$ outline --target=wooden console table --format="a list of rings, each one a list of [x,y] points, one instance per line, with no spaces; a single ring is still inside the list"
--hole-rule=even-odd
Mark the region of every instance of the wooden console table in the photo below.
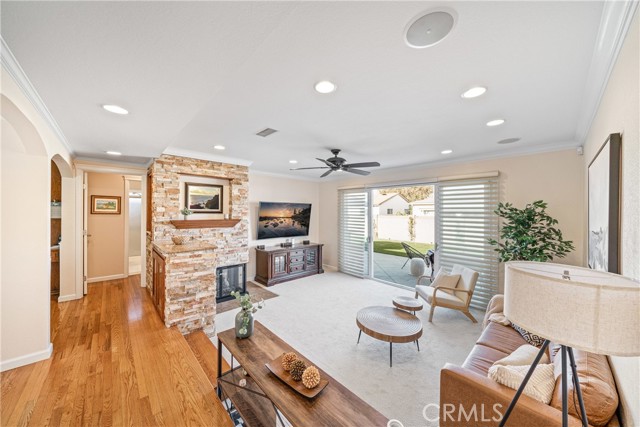
[[[276,246],[263,249],[256,249],[256,273],[255,280],[260,283],[269,286],[279,283],[324,272],[322,265],[322,244],[314,243],[307,244],[298,244],[288,247],[284,247]]]
[[[389,420],[325,372],[320,369],[321,376],[329,381],[327,387],[315,398],[309,399],[297,393],[272,374],[264,365],[286,352],[294,351],[312,362],[314,358],[308,358],[295,350],[263,325],[256,321],[253,334],[249,339],[237,339],[233,329],[218,333],[218,396],[223,395],[231,400],[248,426],[275,425],[276,414],[274,405],[293,426],[305,427],[310,426],[333,426],[348,425],[374,427],[386,427]],[[222,373],[222,345],[228,349],[232,356],[243,367],[234,369],[232,360],[232,370]],[[244,388],[238,386],[239,380],[244,378],[248,382]],[[242,368],[247,372],[248,376],[242,375]]]

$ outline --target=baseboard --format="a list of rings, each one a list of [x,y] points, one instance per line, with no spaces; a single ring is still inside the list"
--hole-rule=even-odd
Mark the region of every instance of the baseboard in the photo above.
[[[37,352],[32,353],[4,361],[0,362],[0,372],[16,368],[30,364],[45,360],[51,357],[53,350],[53,344],[49,343],[48,347],[44,350]]]
[[[323,267],[325,271],[337,272],[338,270],[338,268],[337,267],[326,264],[323,264]]]
[[[82,298],[82,296],[78,296],[74,294],[70,294],[70,295],[59,296],[58,301],[58,303],[71,301],[76,300]]]
[[[114,280],[123,279],[127,277],[123,274],[117,274],[115,275],[105,276],[101,276],[87,279],[87,283],[92,283],[111,280]]]

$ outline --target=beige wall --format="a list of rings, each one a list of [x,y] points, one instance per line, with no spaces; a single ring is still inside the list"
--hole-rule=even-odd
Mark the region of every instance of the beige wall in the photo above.
[[[640,281],[640,100],[640,71],[639,60],[640,44],[640,22],[637,14],[616,63],[585,144],[585,153],[583,165],[585,192],[583,211],[585,255],[587,242],[587,201],[586,189],[588,165],[610,133],[622,133],[621,214],[621,246],[621,274]],[[628,358],[612,357],[611,362],[622,397],[623,416],[626,426],[640,426],[640,358]],[[624,319],[621,319],[621,327],[624,327]]]
[[[286,238],[280,238],[256,240],[259,201],[312,203],[309,241],[318,242],[320,238],[320,218],[319,182],[286,178],[254,172],[250,172],[249,177],[249,236],[250,258],[247,268],[247,274],[248,280],[253,280],[255,273],[255,249],[250,249],[259,244],[271,246],[284,242]],[[296,241],[304,239],[300,236]]]
[[[121,196],[121,211],[120,215],[110,214],[92,214],[89,207],[88,214],[88,232],[90,236],[88,240],[88,281],[106,280],[124,275],[124,251],[125,243],[124,239],[125,213],[123,208],[124,198],[124,180],[123,175],[102,173],[88,173],[88,186],[89,202],[92,195],[109,196]]]
[[[582,158],[573,150],[561,151],[456,164],[441,166],[426,166],[376,172],[368,177],[322,183],[320,191],[320,225],[322,232],[321,242],[326,244],[325,263],[337,267],[338,188],[358,185],[391,182],[430,181],[434,178],[495,171],[500,171],[501,200],[510,202],[519,207],[536,200],[542,199],[549,203],[548,213],[559,221],[559,226],[565,238],[574,242],[576,250],[565,258],[557,261],[568,264],[583,265],[583,220],[582,209],[583,201]]]

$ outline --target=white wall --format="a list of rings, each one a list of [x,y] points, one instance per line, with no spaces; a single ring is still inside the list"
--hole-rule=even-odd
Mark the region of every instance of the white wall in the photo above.
[[[576,250],[565,258],[557,261],[575,265],[583,265],[583,217],[582,213],[583,199],[583,158],[577,154],[575,150],[560,151],[447,165],[427,165],[410,168],[377,171],[367,177],[357,177],[347,180],[323,182],[320,187],[320,227],[322,231],[321,243],[325,243],[325,264],[337,267],[338,188],[359,185],[380,183],[424,181],[428,182],[437,177],[453,176],[492,171],[500,171],[501,200],[510,202],[519,207],[536,200],[542,199],[549,203],[548,213],[559,221],[559,226],[565,238],[574,242]]]
[[[610,133],[622,133],[621,214],[620,238],[621,262],[621,274],[640,281],[640,104],[640,55],[640,22],[637,14],[618,58],[604,94],[598,111],[586,140],[583,172],[585,187],[583,228],[585,253],[587,244],[587,198],[586,189],[588,165]],[[624,426],[640,426],[640,358],[632,358],[610,357],[611,363],[621,395]],[[621,317],[621,327],[625,326]]]
[[[66,164],[71,164],[69,153],[5,68],[3,61],[2,76],[2,139],[0,168],[2,216],[0,222],[0,251],[1,255],[0,272],[0,331],[2,338],[0,345],[0,370],[10,369],[50,357],[52,349],[50,341],[50,226],[50,161],[57,153]],[[65,204],[71,208],[75,205],[75,198],[64,192]],[[73,243],[76,236],[72,234],[62,237]]]
[[[320,234],[320,214],[319,183],[311,181],[294,179],[249,171],[249,237],[250,257],[247,272],[248,281],[255,277],[255,249],[250,249],[261,243],[267,246],[274,246],[285,241],[285,238],[280,238],[256,240],[259,201],[280,202],[288,202],[311,203],[312,207],[308,239],[314,242],[319,242]],[[301,236],[296,239],[296,241],[304,240]]]

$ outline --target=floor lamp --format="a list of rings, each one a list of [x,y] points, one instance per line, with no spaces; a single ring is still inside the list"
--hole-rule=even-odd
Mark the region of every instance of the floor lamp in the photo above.
[[[504,314],[514,324],[545,339],[544,343],[503,417],[499,427],[504,426],[538,363],[551,341],[561,345],[562,369],[562,426],[568,427],[567,362],[571,369],[583,426],[588,427],[588,422],[578,378],[573,352],[573,348],[597,354],[624,356],[640,356],[640,283],[619,275],[583,268],[559,264],[532,262],[508,262],[505,268]]]

